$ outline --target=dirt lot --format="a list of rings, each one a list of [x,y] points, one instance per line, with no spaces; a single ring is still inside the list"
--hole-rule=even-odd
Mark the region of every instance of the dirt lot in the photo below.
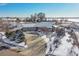
[[[28,34],[24,33],[26,38],[26,40],[25,40],[28,46],[29,47],[20,52],[18,52],[15,50],[8,49],[6,50],[1,50],[0,52],[0,56],[41,56],[45,55],[45,49],[46,51],[45,47],[45,43],[46,44],[44,40],[40,37],[36,35],[32,34]]]

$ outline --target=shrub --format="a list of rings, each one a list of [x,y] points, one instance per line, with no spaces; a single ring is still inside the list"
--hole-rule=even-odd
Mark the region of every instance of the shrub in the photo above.
[[[17,31],[7,32],[5,33],[6,37],[12,41],[15,41],[17,43],[23,42],[25,38],[25,37],[22,31],[20,30],[15,30]]]

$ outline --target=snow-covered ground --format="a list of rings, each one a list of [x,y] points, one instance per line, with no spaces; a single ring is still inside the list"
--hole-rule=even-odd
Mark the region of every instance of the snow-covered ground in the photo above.
[[[71,41],[69,44],[67,41],[68,38],[69,40],[69,36],[66,32],[65,35],[61,40],[61,45],[55,50],[53,54],[56,55],[67,55],[69,50],[69,48],[70,50],[72,46]]]
[[[68,21],[79,22],[79,19],[68,19]]]
[[[57,37],[56,33],[55,32],[50,34],[49,36],[47,35],[48,36],[45,35],[41,37],[47,42],[47,44],[46,55],[50,55],[63,56],[78,56],[79,54],[79,49],[77,45],[73,45],[75,39],[72,38],[70,34],[66,31],[65,34],[65,36]],[[79,42],[79,32],[76,31],[74,32],[76,36],[78,39]],[[55,43],[54,43],[56,39],[57,40],[59,40]],[[57,47],[56,48],[56,46],[57,46]]]

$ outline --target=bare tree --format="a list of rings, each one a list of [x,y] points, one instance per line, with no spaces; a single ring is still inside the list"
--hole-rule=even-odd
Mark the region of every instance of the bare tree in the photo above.
[[[21,20],[18,18],[16,18],[16,22],[19,23],[20,23]]]
[[[45,13],[39,12],[41,13],[36,14],[36,13],[31,15],[30,20],[33,22],[38,22],[46,20],[45,19]]]
[[[38,21],[42,21],[45,20],[45,13],[40,12],[39,14],[38,12]]]

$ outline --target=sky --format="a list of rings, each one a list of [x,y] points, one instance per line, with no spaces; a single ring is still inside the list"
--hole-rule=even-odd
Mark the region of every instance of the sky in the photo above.
[[[0,16],[26,16],[26,17],[31,15],[32,14],[42,12],[46,14],[46,16],[51,16],[49,17],[58,16],[79,16],[79,4],[77,3],[0,3]]]

